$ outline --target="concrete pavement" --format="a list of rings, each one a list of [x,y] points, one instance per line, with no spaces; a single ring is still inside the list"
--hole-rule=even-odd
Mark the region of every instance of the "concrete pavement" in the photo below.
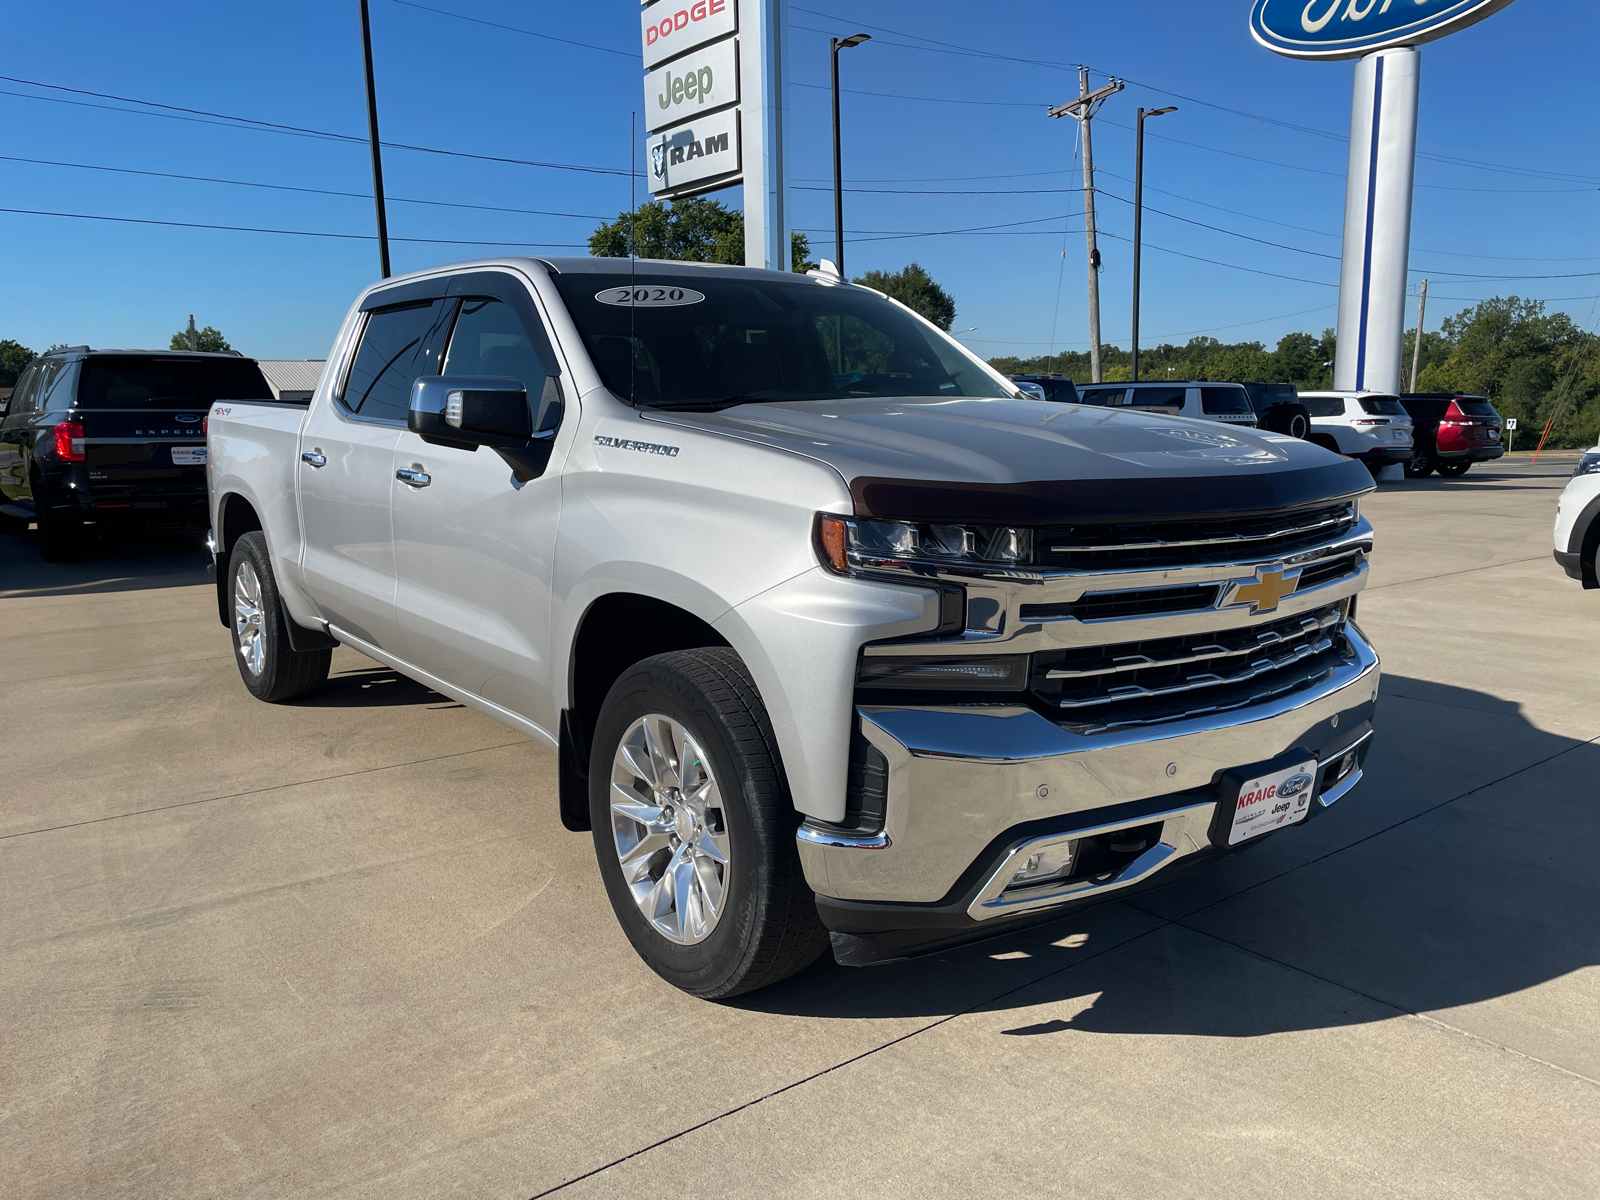
[[[29,539],[0,538],[0,716],[8,764],[0,797],[0,1197],[617,1196],[1264,1196],[1590,1196],[1600,1193],[1600,683],[1600,593],[1584,593],[1550,561],[1549,528],[1567,464],[1514,462],[1453,479],[1386,484],[1368,503],[1380,546],[1359,619],[1386,659],[1378,740],[1362,785],[1330,813],[1191,879],[1010,938],[909,964],[853,972],[825,962],[791,982],[719,1007],[673,992],[633,956],[606,906],[588,838],[560,829],[551,753],[345,649],[326,693],[299,705],[261,706],[240,686],[195,539],[156,537],[107,545],[82,564],[44,565]]]

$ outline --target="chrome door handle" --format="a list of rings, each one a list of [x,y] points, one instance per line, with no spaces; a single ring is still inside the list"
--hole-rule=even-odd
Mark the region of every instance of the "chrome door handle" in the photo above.
[[[313,452],[302,452],[301,457],[302,461],[308,464],[314,468],[320,468],[325,465],[327,460],[324,454]]]
[[[397,479],[413,487],[419,488],[428,486],[431,482],[431,477],[426,471],[411,469],[397,469],[395,475]]]

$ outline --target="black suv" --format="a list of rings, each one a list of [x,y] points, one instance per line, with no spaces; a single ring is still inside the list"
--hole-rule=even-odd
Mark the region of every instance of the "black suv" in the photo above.
[[[1300,401],[1297,390],[1292,384],[1247,382],[1242,384],[1248,394],[1251,406],[1257,415],[1259,427],[1304,440],[1310,431],[1310,412]]]
[[[216,399],[273,400],[274,395],[255,361],[230,353],[95,350],[82,346],[47,353],[24,369],[0,427],[0,521],[19,532],[36,521],[47,561],[62,561],[82,552],[86,524],[120,517],[174,520],[204,528],[207,518],[205,416]]]
[[[1061,375],[1015,374],[1007,377],[1012,381],[1018,384],[1023,392],[1051,402],[1075,404],[1081,402],[1075,385],[1071,379]]]

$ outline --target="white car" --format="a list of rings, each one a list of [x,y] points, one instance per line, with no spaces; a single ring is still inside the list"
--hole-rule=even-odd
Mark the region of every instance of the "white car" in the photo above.
[[[1200,382],[1141,382],[1106,385],[1090,385],[1079,389],[1080,402],[1087,405],[1134,408],[1143,411],[1221,422],[1253,428],[1257,426],[1257,418],[1245,388],[1237,384]]]
[[[1600,445],[1582,455],[1572,478],[1559,498],[1554,535],[1554,557],[1568,575],[1581,581],[1586,589],[1600,588],[1596,565],[1597,549],[1600,545]]]
[[[1413,422],[1396,395],[1383,393],[1326,391],[1301,391],[1300,402],[1309,411],[1311,428],[1307,440],[1364,463],[1375,473],[1384,466],[1409,462],[1413,448]]]

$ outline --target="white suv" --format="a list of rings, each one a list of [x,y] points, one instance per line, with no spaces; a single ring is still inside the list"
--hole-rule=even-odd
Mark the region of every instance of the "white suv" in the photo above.
[[[1253,427],[1258,423],[1246,389],[1238,384],[1174,382],[1165,381],[1091,385],[1079,388],[1079,401],[1084,404],[1111,407],[1128,407],[1199,419]]]
[[[1298,397],[1310,415],[1310,429],[1307,440],[1363,462],[1375,473],[1382,467],[1409,461],[1412,457],[1413,421],[1395,395],[1369,392],[1301,391]]]
[[[1559,499],[1554,535],[1554,557],[1568,575],[1581,581],[1586,589],[1600,588],[1600,580],[1597,576],[1597,550],[1600,546],[1600,445],[1584,454]]]

